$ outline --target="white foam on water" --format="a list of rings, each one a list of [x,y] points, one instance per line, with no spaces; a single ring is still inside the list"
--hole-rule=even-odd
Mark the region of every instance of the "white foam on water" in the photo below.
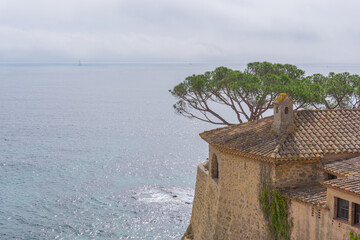
[[[136,193],[134,197],[139,201],[149,203],[177,203],[192,204],[193,198],[193,194],[194,190],[190,188],[176,188],[178,187],[171,188],[167,188],[155,187],[151,189],[141,189]]]

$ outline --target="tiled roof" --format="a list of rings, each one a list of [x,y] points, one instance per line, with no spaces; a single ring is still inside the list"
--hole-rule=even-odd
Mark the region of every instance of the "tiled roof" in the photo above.
[[[319,168],[327,172],[340,177],[345,177],[351,175],[359,175],[360,177],[360,156],[358,157],[348,159],[344,159],[327,163],[322,164]]]
[[[326,187],[323,186],[318,183],[317,184],[305,185],[294,187],[280,188],[279,190],[282,194],[284,196],[301,202],[310,203],[316,205],[320,207],[325,207],[326,201]]]
[[[360,177],[355,175],[350,175],[349,177],[333,179],[334,180],[329,180],[322,183],[325,187],[333,188],[338,190],[355,194],[360,195]]]
[[[294,131],[281,136],[276,136],[272,130],[273,116],[254,121],[204,132],[199,135],[210,144],[216,147],[241,154],[247,154],[256,157],[265,158],[274,161],[310,159],[317,159],[322,158],[325,154],[350,153],[360,153],[360,109],[344,109],[340,110],[305,110],[295,113]]]

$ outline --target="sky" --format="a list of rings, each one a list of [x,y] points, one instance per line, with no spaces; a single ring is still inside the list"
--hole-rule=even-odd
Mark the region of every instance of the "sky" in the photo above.
[[[25,61],[85,61],[142,62],[237,62],[266,61],[288,63],[360,63],[360,1],[355,0],[196,0],[32,0],[0,0],[0,62]]]

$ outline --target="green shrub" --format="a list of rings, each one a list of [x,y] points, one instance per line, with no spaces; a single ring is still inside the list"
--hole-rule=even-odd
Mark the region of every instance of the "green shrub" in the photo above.
[[[350,240],[360,240],[360,234],[357,234],[352,231],[350,231],[349,236],[350,236]]]

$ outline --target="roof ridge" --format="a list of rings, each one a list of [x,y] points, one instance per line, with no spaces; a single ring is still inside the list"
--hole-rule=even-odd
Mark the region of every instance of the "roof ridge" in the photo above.
[[[278,156],[280,157],[280,154],[279,153],[286,140],[290,133],[286,133],[288,134],[283,134],[279,136],[277,136],[276,141],[278,142],[271,155],[270,156],[270,157],[275,159],[279,157]]]
[[[360,108],[344,108],[340,109],[307,109],[295,110],[294,113],[297,113],[305,111],[317,112],[326,111],[360,111]]]

